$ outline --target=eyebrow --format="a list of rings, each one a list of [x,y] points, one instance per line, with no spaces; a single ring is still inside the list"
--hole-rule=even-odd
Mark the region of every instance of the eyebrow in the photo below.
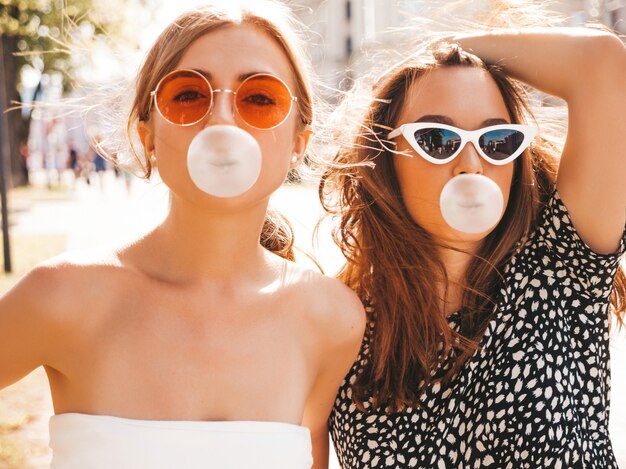
[[[415,122],[428,122],[439,123],[458,127],[450,117],[441,115],[426,115],[417,119]],[[501,118],[492,118],[486,120],[481,123],[479,127],[484,127],[494,125],[505,124],[509,124],[508,120]]]
[[[271,74],[270,72],[264,71],[253,71],[251,72],[240,74],[237,78],[240,83],[251,76],[259,74]],[[207,71],[199,69],[194,68],[190,70],[193,70],[201,74],[210,81],[213,77],[211,73]]]

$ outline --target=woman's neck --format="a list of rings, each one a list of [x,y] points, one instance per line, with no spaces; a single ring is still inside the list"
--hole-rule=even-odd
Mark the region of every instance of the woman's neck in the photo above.
[[[267,253],[259,242],[268,203],[267,199],[244,208],[240,207],[230,210],[221,208],[213,210],[186,202],[173,195],[168,215],[162,224],[144,238],[142,243],[153,259],[146,259],[147,269],[173,282],[192,282],[202,280],[229,282],[259,275],[267,258]]]
[[[480,243],[462,243],[449,246],[457,249],[445,248],[440,248],[439,255],[447,275],[447,293],[445,299],[443,294],[444,286],[442,285],[441,289],[442,307],[445,315],[448,316],[461,308],[465,282],[466,273],[469,265],[474,256],[478,251]]]

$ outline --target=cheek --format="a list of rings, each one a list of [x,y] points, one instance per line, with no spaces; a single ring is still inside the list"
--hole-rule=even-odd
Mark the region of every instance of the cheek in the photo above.
[[[263,131],[257,131],[252,134],[259,144],[263,157],[263,173],[267,173],[274,174],[288,171],[294,144],[294,131],[291,125],[284,124],[274,129]]]
[[[439,207],[439,199],[443,187],[449,178],[448,173],[443,166],[433,165],[419,157],[415,158],[396,156],[394,165],[404,204],[411,217],[416,223],[432,233],[438,232],[444,224]]]
[[[191,127],[179,127],[166,123],[159,123],[155,125],[155,150],[161,166],[161,160],[168,160],[172,158],[179,159],[187,155],[187,150],[194,136],[197,134],[198,130]]]
[[[407,206],[414,205],[418,208],[426,203],[438,200],[442,189],[447,179],[447,174],[444,168],[429,163],[421,158],[417,157],[412,158],[400,156],[396,156],[394,162],[394,166],[404,201]]]
[[[292,148],[292,140],[289,133],[281,131],[283,129],[275,129],[261,133],[252,134],[257,141],[262,151],[264,159],[272,160],[276,162],[281,160],[286,159]]]
[[[504,200],[504,208],[506,209],[508,203],[514,171],[514,161],[504,166],[492,166],[485,168],[484,175],[492,179],[499,187],[502,192]]]
[[[177,127],[168,124],[155,126],[155,151],[157,158],[157,162],[159,173],[164,182],[177,184],[178,181],[190,179],[186,168],[186,163],[187,151],[191,142],[197,131],[189,128]]]

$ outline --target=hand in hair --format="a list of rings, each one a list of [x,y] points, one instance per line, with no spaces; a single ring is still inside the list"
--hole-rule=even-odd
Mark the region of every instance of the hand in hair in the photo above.
[[[497,64],[507,73],[539,90],[564,99],[568,106],[568,132],[558,172],[557,189],[567,207],[573,222],[583,241],[595,251],[601,253],[616,252],[626,221],[626,124],[622,115],[626,107],[626,48],[617,36],[607,31],[585,28],[527,28],[458,36],[446,38],[491,64]]]

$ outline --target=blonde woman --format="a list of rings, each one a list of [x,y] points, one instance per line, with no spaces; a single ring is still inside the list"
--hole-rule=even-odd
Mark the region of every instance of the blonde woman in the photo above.
[[[30,271],[0,302],[0,387],[8,385],[42,364],[48,373],[55,412],[49,427],[55,469],[96,468],[323,468],[327,466],[328,439],[327,420],[339,384],[358,351],[364,327],[363,307],[355,294],[339,282],[293,264],[289,228],[267,211],[268,199],[305,155],[313,117],[311,90],[301,45],[286,11],[277,3],[257,2],[240,6],[229,3],[226,8],[210,6],[185,13],[169,25],[153,45],[137,78],[136,91],[128,122],[129,138],[142,141],[137,156],[147,175],[157,167],[172,196],[166,221],[140,239],[114,252],[94,252],[58,257]]]

